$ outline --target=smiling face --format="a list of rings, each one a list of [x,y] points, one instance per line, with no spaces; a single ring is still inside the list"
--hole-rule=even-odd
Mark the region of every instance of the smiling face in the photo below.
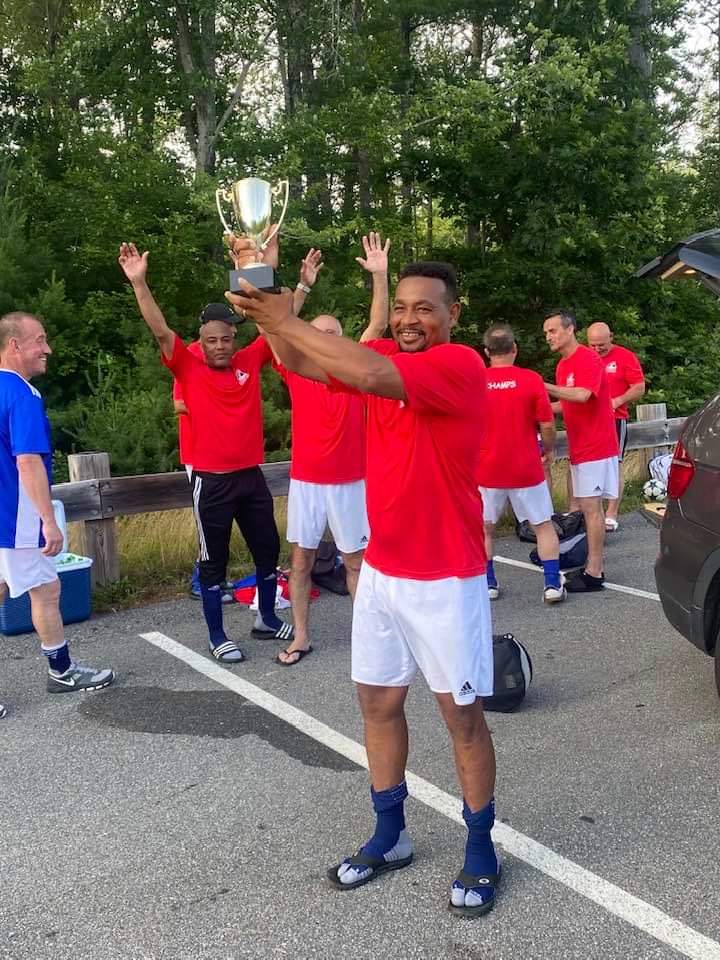
[[[402,352],[421,352],[437,344],[449,342],[451,328],[456,325],[461,305],[457,302],[449,302],[447,287],[441,279],[435,277],[409,276],[399,281],[396,290],[395,299],[390,319],[390,324],[392,335]]]
[[[10,338],[7,347],[9,363],[15,369],[27,380],[43,374],[47,371],[47,363],[52,351],[48,343],[43,325],[36,319],[30,316],[25,316],[18,323],[17,335]]]
[[[200,332],[200,341],[207,365],[215,369],[223,369],[229,367],[235,350],[235,326],[219,320],[211,320],[202,325]]]
[[[563,326],[562,319],[559,315],[554,315],[549,317],[544,321],[543,328],[546,340],[552,352],[559,352],[564,355],[572,350],[576,342],[575,333],[575,327],[571,324],[568,326]]]

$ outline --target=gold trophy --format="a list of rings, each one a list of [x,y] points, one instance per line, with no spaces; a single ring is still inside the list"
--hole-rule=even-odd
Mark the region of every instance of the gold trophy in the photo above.
[[[216,203],[221,222],[227,234],[242,235],[254,241],[258,251],[263,251],[278,231],[286,214],[289,197],[289,183],[287,179],[279,181],[274,188],[268,181],[252,177],[233,182],[229,190],[216,189]],[[230,291],[240,292],[239,279],[243,278],[259,289],[272,289],[276,286],[273,268],[261,262],[255,262],[229,272]],[[274,229],[265,237],[266,231],[273,222],[272,210],[274,198],[282,195],[284,189],[284,200],[280,216]],[[223,213],[222,202],[231,203],[236,227],[230,227]]]

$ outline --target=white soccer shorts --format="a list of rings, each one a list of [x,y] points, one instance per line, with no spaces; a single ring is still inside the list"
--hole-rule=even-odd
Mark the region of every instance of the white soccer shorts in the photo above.
[[[574,496],[579,498],[592,497],[601,497],[611,499],[617,499],[619,486],[619,460],[617,456],[571,465],[572,488]]]
[[[529,487],[503,489],[479,487],[483,502],[484,520],[489,523],[496,523],[501,516],[509,499],[515,518],[520,522],[526,520],[535,525],[551,520],[553,512],[553,505],[547,484],[544,480],[540,483]]]
[[[291,479],[289,484],[287,530],[287,541],[309,550],[317,548],[328,525],[340,553],[350,554],[362,550],[368,545],[369,527],[367,516],[364,480],[341,484],[318,484]]]
[[[54,558],[47,556],[38,548],[0,548],[0,582],[6,583],[11,598],[16,598],[31,589],[57,580],[58,576],[57,569]]]
[[[478,696],[489,696],[493,690],[493,650],[491,616],[486,576],[420,581],[384,575],[363,561],[353,608],[351,672],[353,681],[373,686],[408,687],[419,668],[433,693],[450,693],[457,705],[472,704]]]

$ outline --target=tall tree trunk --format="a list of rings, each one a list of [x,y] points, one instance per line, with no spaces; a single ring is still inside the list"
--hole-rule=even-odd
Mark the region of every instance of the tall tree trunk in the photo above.
[[[628,58],[630,63],[637,71],[647,89],[646,96],[651,97],[650,85],[652,66],[647,47],[646,35],[649,30],[652,13],[652,0],[635,0],[630,21],[630,31],[631,37],[628,49]]]
[[[184,122],[189,143],[195,156],[195,169],[196,177],[206,174],[213,174],[215,169],[215,153],[214,136],[216,125],[216,10],[214,2],[207,0],[203,4],[203,8],[194,20],[189,4],[178,2],[176,15],[177,29],[177,47],[180,66],[186,78],[191,102],[184,112]]]

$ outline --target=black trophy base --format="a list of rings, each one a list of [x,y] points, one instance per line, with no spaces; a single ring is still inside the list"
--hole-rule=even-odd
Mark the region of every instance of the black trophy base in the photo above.
[[[271,266],[264,264],[259,264],[230,271],[229,275],[230,291],[234,293],[238,293],[242,292],[239,282],[241,278],[245,280],[260,290],[269,291],[275,289],[275,280],[274,271]]]

